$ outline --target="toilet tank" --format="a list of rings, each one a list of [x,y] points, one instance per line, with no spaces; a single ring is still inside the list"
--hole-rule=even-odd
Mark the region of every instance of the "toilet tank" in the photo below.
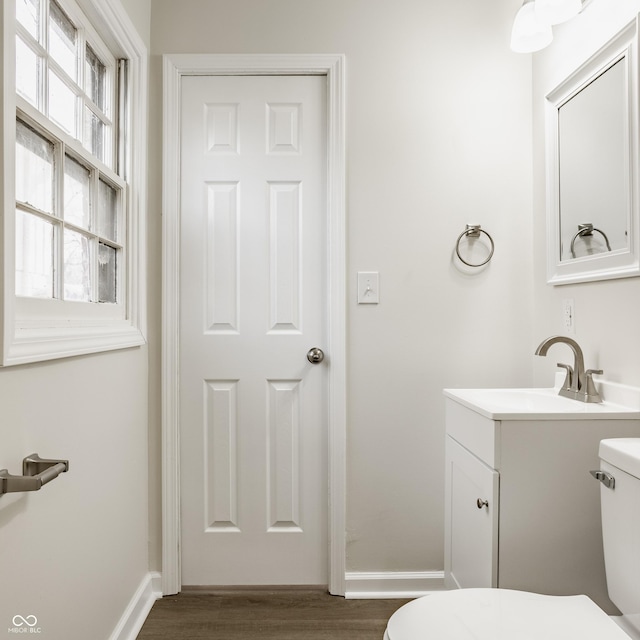
[[[608,594],[612,601],[633,626],[640,629],[639,619],[640,615],[640,438],[618,438],[602,440],[599,447],[600,470],[612,476],[615,482],[609,488],[603,481],[600,491],[604,555]]]

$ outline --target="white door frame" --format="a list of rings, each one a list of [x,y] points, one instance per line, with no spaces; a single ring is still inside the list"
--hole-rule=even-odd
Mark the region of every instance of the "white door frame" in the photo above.
[[[336,595],[345,595],[346,397],[346,240],[344,55],[324,54],[165,54],[163,58],[163,152],[162,331],[162,595],[176,594],[181,590],[180,511],[179,357],[180,257],[180,121],[181,77],[193,75],[325,75],[327,79],[327,195],[329,223],[328,242],[329,287],[328,350],[329,357],[328,462],[329,592]]]

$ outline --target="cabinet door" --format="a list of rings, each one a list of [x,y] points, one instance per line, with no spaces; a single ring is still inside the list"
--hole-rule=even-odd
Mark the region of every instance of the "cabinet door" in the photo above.
[[[446,437],[445,554],[445,584],[448,588],[497,587],[499,484],[499,474],[477,458],[453,439]]]

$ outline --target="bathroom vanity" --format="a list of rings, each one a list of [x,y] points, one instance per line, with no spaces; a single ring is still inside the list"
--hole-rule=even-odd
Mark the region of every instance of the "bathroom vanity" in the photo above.
[[[600,404],[588,404],[557,396],[557,389],[528,389],[446,390],[445,557],[445,584],[447,588],[478,587],[498,587],[558,595],[586,594],[608,613],[617,612],[607,596],[601,534],[600,485],[588,472],[599,467],[598,448],[600,439],[616,437],[640,437],[640,406],[634,390],[613,384],[605,397],[625,400],[625,405],[606,401]]]

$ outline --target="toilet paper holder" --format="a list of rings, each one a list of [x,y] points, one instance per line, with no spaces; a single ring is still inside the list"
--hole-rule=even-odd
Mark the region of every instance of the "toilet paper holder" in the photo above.
[[[8,493],[39,490],[43,486],[54,479],[60,474],[69,470],[69,460],[49,459],[41,458],[37,453],[33,453],[23,459],[23,468],[22,475],[13,475],[9,473],[7,469],[0,470],[0,495]]]

